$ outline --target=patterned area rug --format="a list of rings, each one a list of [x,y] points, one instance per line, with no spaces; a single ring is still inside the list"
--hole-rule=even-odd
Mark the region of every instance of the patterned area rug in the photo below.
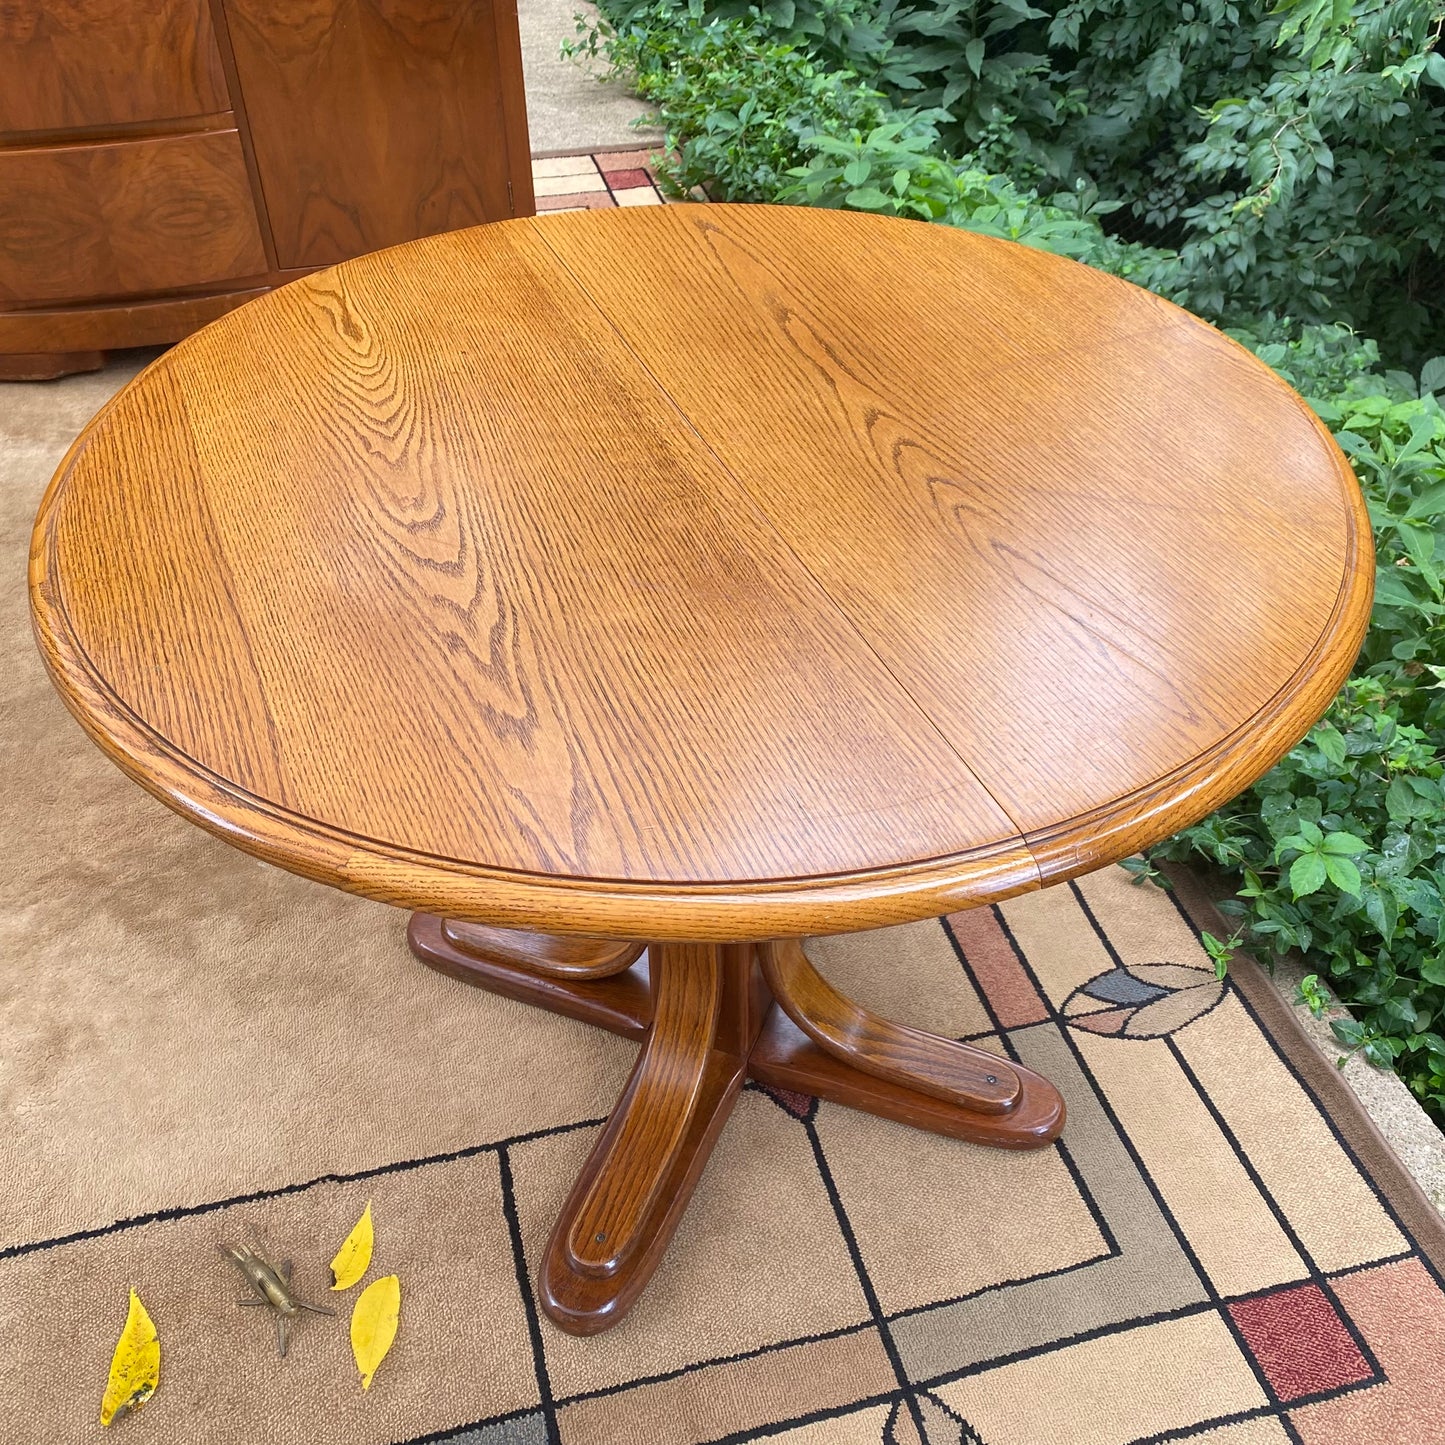
[[[766,1438],[795,1445],[1103,1445],[1201,1439],[1216,1445],[1438,1445],[1445,1440],[1445,1230],[1267,983],[1246,964],[1216,982],[1183,901],[1109,870],[1073,885],[949,919],[808,945],[833,982],[883,1014],[1015,1056],[1059,1083],[1070,1109],[1063,1142],[1036,1154],[995,1153],[803,1098],[751,1088],[742,1098],[661,1270],[626,1324],[592,1341],[564,1337],[539,1315],[529,1282],[548,1227],[630,1065],[632,1045],[430,974],[406,955],[401,915],[265,868],[177,820],[106,765],[50,695],[27,635],[18,563],[40,488],[70,436],[123,372],[36,389],[1,388],[4,559],[0,617],[3,872],[0,883],[0,1439],[8,1445],[92,1441],[108,1363],[132,1285],[147,1303],[163,1343],[162,1385],[142,1412],[114,1427],[132,1440],[280,1445],[448,1440],[475,1445],[690,1445]],[[261,1312],[237,1308],[237,1279],[216,1243],[255,1236],[295,1261],[300,1292],[324,1297],[327,1261],[369,1199],[377,1222],[376,1272],[401,1276],[402,1330],[368,1393],[359,1389],[343,1317],[302,1319],[284,1363]]]

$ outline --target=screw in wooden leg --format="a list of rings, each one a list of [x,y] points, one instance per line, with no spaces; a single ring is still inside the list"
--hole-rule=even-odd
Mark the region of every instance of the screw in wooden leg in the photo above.
[[[758,946],[763,973],[777,1002],[749,1058],[749,1074],[767,1084],[825,1098],[934,1132],[994,1147],[1029,1149],[1049,1144],[1061,1134],[1065,1118],[1064,1102],[1054,1086],[1035,1072],[990,1052],[880,1019],[837,992],[808,961],[800,940],[782,940]]]

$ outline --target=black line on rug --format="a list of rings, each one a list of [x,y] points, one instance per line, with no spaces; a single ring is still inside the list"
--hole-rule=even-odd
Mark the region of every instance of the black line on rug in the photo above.
[[[816,1334],[790,1338],[733,1354],[692,1362],[674,1369],[651,1375],[632,1378],[627,1381],[557,1398],[556,1403],[559,1410],[578,1403],[628,1392],[636,1388],[665,1382],[708,1368],[740,1362],[801,1345],[826,1341],[875,1328],[875,1323],[870,1319]]]
[[[1007,1036],[1008,1031],[1004,1028],[991,1000],[981,984],[948,918],[944,916],[938,920],[954,954],[966,978],[977,996],[994,1033],[1000,1038],[1012,1061],[1019,1062],[1017,1054]],[[997,908],[993,910],[997,916]]]
[[[700,1445],[745,1445],[752,1441],[770,1438],[789,1430],[842,1417],[857,1411],[894,1403],[905,1397],[901,1391],[890,1391],[851,1402],[845,1405],[824,1407],[805,1414],[717,1437]]]
[[[1093,1341],[1147,1326],[1180,1320],[1219,1311],[1218,1301],[1201,1300],[1188,1304],[1108,1322],[1088,1329],[978,1361],[954,1370],[942,1372],[919,1381],[918,1388],[928,1390],[998,1368],[1052,1353],[1064,1348]]]
[[[453,1426],[446,1427],[433,1432],[396,1441],[393,1445],[435,1445],[439,1442],[455,1440],[459,1436],[472,1431],[483,1429],[542,1414],[540,1406],[533,1405]]]
[[[920,1441],[928,1440],[926,1428],[913,1384],[909,1378],[861,1253],[857,1240],[826,1158],[814,1118],[803,1121],[820,1175],[863,1292],[873,1323],[879,1331],[881,1341],[902,1391],[902,1397],[907,1404]]]
[[[1396,1254],[1338,1268],[1327,1272],[1327,1278],[1333,1281],[1358,1273],[1392,1264],[1421,1259],[1421,1255],[1415,1249],[1407,1249]]]
[[[1094,1221],[1106,1246],[1105,1254],[1085,1263],[1097,1262],[1101,1258],[1119,1257],[1122,1251],[1103,1211],[1085,1180],[1064,1140],[1060,1138],[1051,1146],[1058,1154]],[[996,1035],[1012,1061],[1016,1063],[1022,1062],[1010,1030],[1003,1027],[961,943],[946,917],[939,921],[964,974],[980,999]],[[1016,954],[1018,946],[996,905],[990,909]],[[1062,1027],[1062,1022],[1041,990],[1040,998],[1050,1013],[1050,1022]],[[1038,1027],[1037,1023],[1023,1027]]]
[[[1166,1045],[1175,1064],[1188,1083],[1306,1269],[1308,1279],[1321,1287],[1336,1308],[1372,1370],[1384,1376],[1371,1350],[1336,1298],[1327,1278],[1281,1206],[1266,1185],[1253,1160],[1240,1143],[1237,1136],[1189,1063],[1175,1037],[1166,1035],[1162,1040]],[[1094,931],[1119,966],[1123,964],[1106,932],[1075,882],[1069,887]],[[1276,1285],[1241,1298],[1259,1297],[1282,1286]],[[1307,1095],[1318,1114],[1324,1112],[1315,1099]],[[1237,998],[1240,991],[1231,985],[1227,991]],[[1253,1020],[1257,1032],[1266,1033],[1258,1020]],[[1205,1015],[1201,1014],[1190,1020],[1191,1025]]]
[[[38,1241],[15,1244],[0,1249],[0,1262],[35,1252],[57,1248],[161,1222],[170,1222],[242,1205],[301,1193],[320,1185],[349,1183],[464,1160],[536,1140],[605,1124],[606,1118],[600,1118],[553,1126],[516,1135],[504,1140],[471,1146],[430,1156],[392,1162],[349,1173],[329,1173],[304,1181],[187,1206],[175,1206],[122,1219],[108,1224]]]
[[[1026,1285],[1055,1278],[1106,1262],[1119,1256],[1108,1251],[1075,1262],[1044,1271],[1036,1275],[1000,1280],[957,1296],[930,1302],[891,1313],[886,1318],[892,1323],[936,1310],[964,1303],[995,1291]]]
[[[1358,1327],[1340,1302],[1328,1278],[1323,1272],[1284,1211],[1265,1184],[1257,1169],[1215,1103],[1208,1094],[1173,1037],[1165,1039],[1174,1060],[1204,1106],[1288,1240],[1307,1268],[1310,1282],[1315,1283],[1330,1301],[1374,1374],[1382,1381],[1387,1378],[1373,1351]]]
[[[1141,1328],[1216,1313],[1227,1317],[1226,1305],[1235,1302],[1235,1297],[1227,1297],[1218,1302],[1207,1300],[1115,1321],[1004,1354],[977,1361],[955,1370],[940,1373],[917,1382],[918,1390],[928,1391],[1010,1365],[1051,1354],[1062,1349],[1125,1333]],[[1299,1404],[1315,1403],[1378,1386],[1380,1380],[1368,1379],[1333,1388],[1283,1404],[1268,1390],[1264,1391],[1270,1403],[1251,1409],[1250,1413],[1274,1415]],[[1186,1427],[1195,1430],[1205,1428],[1199,1424]]]
[[[1058,1031],[1145,1186],[1172,1232],[1213,1307],[1217,1310],[1266,1399],[1272,1404],[1292,1445],[1302,1445],[1297,1432],[1280,1407],[1280,1402],[1261,1367],[1247,1347],[1239,1327],[1224,1305],[1220,1294],[1144,1162],[1133,1140],[1125,1129],[1106,1092],[1093,1074],[1069,1025],[1059,1024]],[[1037,974],[1007,923],[1000,914],[1000,923],[1020,965],[1042,998],[1047,998]],[[1070,882],[1067,886],[1116,964],[1120,958],[1112,943],[1100,928],[1076,883]]]
[[[523,1303],[541,1408],[543,1414],[549,1445],[561,1445],[556,1408],[546,1361],[538,1311],[532,1291],[522,1242],[520,1220],[516,1202],[509,1150],[503,1147],[498,1152],[503,1214],[507,1225],[518,1289]]]
[[[1171,1442],[1185,1441],[1196,1438],[1212,1430],[1235,1424],[1263,1418],[1274,1418],[1273,1407],[1263,1406],[1222,1415],[1194,1424],[1172,1428],[1153,1434],[1133,1439],[1126,1445],[1167,1445]]]
[[[1445,1275],[1438,1269],[1405,1223],[1387,1194],[1364,1165],[1328,1109],[1319,1098],[1289,1054],[1265,1024],[1243,990],[1234,987],[1232,992],[1278,1059],[1308,1098],[1335,1140],[1403,1237],[1412,1245],[1414,1254],[1440,1289],[1445,1293]],[[1174,888],[1161,889],[1197,940],[1202,940],[1203,930],[1190,914]]]

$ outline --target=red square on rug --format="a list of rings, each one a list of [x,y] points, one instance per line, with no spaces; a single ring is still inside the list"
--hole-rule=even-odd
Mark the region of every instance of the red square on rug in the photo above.
[[[1249,1349],[1282,1404],[1374,1378],[1372,1371],[1333,1303],[1318,1285],[1310,1283],[1231,1303],[1228,1308]]]

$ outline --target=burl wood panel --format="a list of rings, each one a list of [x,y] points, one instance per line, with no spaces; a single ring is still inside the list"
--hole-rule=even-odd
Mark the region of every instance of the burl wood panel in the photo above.
[[[322,265],[419,236],[532,211],[520,69],[514,54],[498,49],[498,22],[510,2],[515,31],[515,0],[293,0],[225,0],[225,10],[258,170],[281,268]],[[508,162],[509,147],[520,144],[521,159]],[[517,195],[509,195],[510,170]]]
[[[475,923],[636,938],[763,938],[855,929],[995,899],[1106,863],[1191,821],[1259,776],[1317,718],[1347,673],[1369,617],[1372,553],[1358,487],[1326,431],[1286,386],[1223,336],[1137,289],[1045,254],[947,229],[806,209],[704,207],[559,216],[442,236],[319,275],[223,318],[130,386],[77,443],[38,519],[32,577],[39,636],[63,696],[104,748],[159,796],[262,857],[369,896]]]
[[[176,119],[225,111],[229,102],[207,0],[0,0],[0,134],[87,128]]]
[[[67,145],[0,151],[0,304],[141,295],[255,275],[267,267],[236,131],[224,130],[90,145]]]

